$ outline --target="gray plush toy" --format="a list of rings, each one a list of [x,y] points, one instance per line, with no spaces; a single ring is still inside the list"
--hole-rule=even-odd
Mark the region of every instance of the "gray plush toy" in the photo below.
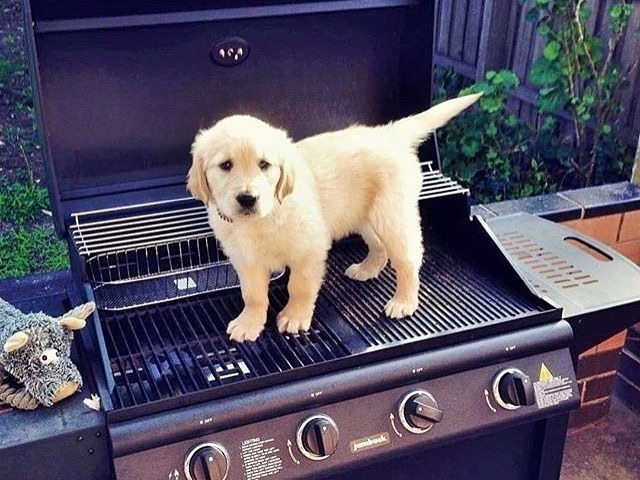
[[[82,385],[82,378],[77,368],[70,359],[70,349],[74,330],[82,329],[86,324],[85,320],[95,309],[95,303],[88,303],[75,308],[58,319],[53,318],[43,313],[24,314],[0,298],[0,384],[0,403],[7,403],[13,407],[24,409],[35,409],[39,404],[49,407],[76,392]]]

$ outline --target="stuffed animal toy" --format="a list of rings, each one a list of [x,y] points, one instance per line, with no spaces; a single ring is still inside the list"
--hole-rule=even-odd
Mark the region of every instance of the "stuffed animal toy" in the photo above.
[[[82,385],[82,378],[77,368],[70,359],[70,349],[74,331],[84,328],[86,324],[85,320],[95,309],[95,303],[87,303],[75,308],[56,320],[43,313],[24,314],[0,298],[0,403],[6,403],[15,408],[30,410],[42,405],[49,407],[76,392]]]

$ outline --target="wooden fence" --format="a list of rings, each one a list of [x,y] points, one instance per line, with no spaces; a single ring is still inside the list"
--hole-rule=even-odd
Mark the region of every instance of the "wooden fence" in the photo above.
[[[536,101],[536,88],[528,79],[529,70],[544,46],[544,40],[536,34],[533,24],[526,21],[525,16],[530,6],[530,1],[523,5],[517,0],[436,0],[436,19],[435,62],[437,66],[448,66],[464,76],[476,80],[482,79],[487,70],[511,69],[520,79],[521,83],[509,105],[525,120],[535,121],[537,116]],[[635,145],[640,133],[640,67],[631,75],[629,87],[621,91],[621,100],[625,109],[618,131],[626,140]],[[628,66],[640,53],[640,2],[634,1],[634,10],[626,34],[616,52],[616,59],[624,66]],[[608,11],[614,0],[587,0],[593,13],[589,25],[590,33],[605,34]]]

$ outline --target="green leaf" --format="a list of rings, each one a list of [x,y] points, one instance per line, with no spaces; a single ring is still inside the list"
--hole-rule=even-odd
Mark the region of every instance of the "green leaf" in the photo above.
[[[543,123],[542,128],[546,130],[554,128],[556,125],[556,119],[552,116],[545,116]]]
[[[594,90],[587,90],[589,91],[585,91],[585,92],[582,99],[584,105],[589,106],[593,105],[596,101],[595,92],[592,91]]]
[[[525,16],[525,20],[529,22],[534,23],[538,21],[539,15],[539,9],[536,7],[532,7],[534,8],[529,9],[526,14]]]
[[[480,162],[470,162],[472,163],[459,165],[459,167],[457,171],[457,175],[459,179],[466,183],[471,182],[478,173],[482,170],[482,166]]]
[[[612,130],[611,125],[607,123],[602,126],[602,130],[605,135],[609,135],[610,134]]]
[[[537,28],[537,33],[542,36],[545,36],[549,34],[550,32],[550,27],[545,23],[541,23]]]
[[[563,92],[557,90],[552,91],[554,92],[550,92],[546,95],[538,95],[538,107],[541,112],[553,112],[561,108],[565,105],[567,99]]]
[[[592,14],[592,10],[586,6],[584,5],[580,8],[579,14],[579,18],[582,22],[586,22],[590,19]]]
[[[519,122],[519,120],[517,116],[513,114],[511,114],[506,118],[505,122],[507,126],[512,128],[516,126]]]
[[[547,96],[553,93],[557,90],[557,87],[553,86],[550,86],[542,88],[539,91],[539,95],[543,96]]]
[[[512,72],[508,70],[502,70],[495,75],[494,83],[498,84],[507,88],[514,88],[518,86],[519,82],[518,76]]]
[[[463,155],[469,158],[472,158],[479,152],[481,145],[479,141],[475,139],[470,139],[467,141],[463,141],[461,148]]]
[[[536,85],[541,86],[553,84],[560,79],[560,74],[557,68],[547,60],[542,57],[534,62],[529,74],[531,81]]]
[[[482,110],[489,113],[495,113],[503,107],[503,102],[501,99],[494,96],[484,96],[480,98],[479,108]]]
[[[623,15],[624,11],[623,6],[619,4],[613,6],[610,10],[609,15],[610,15],[612,19],[617,19],[621,17]]]
[[[557,41],[553,40],[546,45],[543,51],[544,58],[550,61],[553,61],[557,59],[559,55],[561,48],[561,44]]]

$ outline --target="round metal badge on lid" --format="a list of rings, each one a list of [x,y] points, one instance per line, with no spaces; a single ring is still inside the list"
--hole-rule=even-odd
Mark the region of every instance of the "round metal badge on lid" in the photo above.
[[[210,54],[211,59],[217,64],[221,66],[225,66],[229,67],[238,65],[245,61],[249,55],[250,49],[248,42],[240,37],[227,37],[220,40],[212,47]]]

